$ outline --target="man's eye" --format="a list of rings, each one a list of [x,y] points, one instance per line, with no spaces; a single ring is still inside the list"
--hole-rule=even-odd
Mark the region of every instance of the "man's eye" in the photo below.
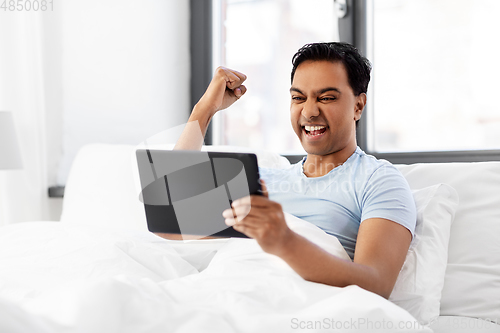
[[[337,98],[333,97],[322,97],[318,99],[321,101],[333,101]]]
[[[297,96],[292,96],[292,100],[296,101],[300,101],[304,98]]]

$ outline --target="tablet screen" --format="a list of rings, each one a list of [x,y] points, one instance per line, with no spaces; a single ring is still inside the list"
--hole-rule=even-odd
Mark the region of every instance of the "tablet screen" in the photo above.
[[[182,239],[192,239],[208,237],[246,237],[245,235],[226,225],[222,216],[222,212],[230,207],[232,201],[252,194],[261,194],[257,161],[256,155],[245,153],[208,152],[177,150],[161,150],[141,149],[136,151],[142,190],[140,197],[145,207],[148,228],[151,232],[158,233],[182,235]]]

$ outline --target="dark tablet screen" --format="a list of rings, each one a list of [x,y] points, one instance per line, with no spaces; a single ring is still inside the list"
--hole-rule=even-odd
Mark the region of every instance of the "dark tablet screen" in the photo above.
[[[246,237],[245,235],[226,225],[222,216],[222,212],[230,207],[232,201],[251,194],[261,194],[260,187],[257,159],[254,154],[242,153],[208,152],[177,150],[162,150],[140,149],[136,151],[142,190],[140,197],[145,207],[148,229],[152,232],[207,237]]]

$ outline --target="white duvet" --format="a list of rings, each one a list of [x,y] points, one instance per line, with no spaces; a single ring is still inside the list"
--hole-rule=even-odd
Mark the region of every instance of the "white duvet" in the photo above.
[[[305,281],[277,257],[264,253],[253,239],[210,240],[185,242],[164,240],[148,232],[114,230],[55,222],[32,222],[9,225],[0,229],[0,332],[107,332],[301,332],[363,332],[367,331],[394,332],[431,332],[428,328],[419,327],[417,322],[409,313],[383,298],[355,286],[338,288]],[[287,221],[291,228],[339,257],[348,258],[339,241],[310,224],[287,215]]]

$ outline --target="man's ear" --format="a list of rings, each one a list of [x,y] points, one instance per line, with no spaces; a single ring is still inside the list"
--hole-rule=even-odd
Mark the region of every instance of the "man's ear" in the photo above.
[[[367,97],[365,93],[361,93],[360,95],[356,96],[355,112],[354,116],[354,120],[357,121],[361,118],[365,105],[366,105]]]

